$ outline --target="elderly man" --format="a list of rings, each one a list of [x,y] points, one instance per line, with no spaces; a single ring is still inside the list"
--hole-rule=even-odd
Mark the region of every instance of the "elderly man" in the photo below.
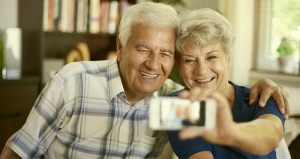
[[[174,62],[176,31],[179,21],[176,11],[168,5],[158,3],[146,2],[131,6],[121,20],[119,34],[117,38],[117,60],[81,62],[72,63],[63,67],[48,83],[38,98],[26,122],[2,153],[2,157],[23,158],[120,158],[157,158],[167,142],[167,135],[150,130],[147,123],[148,101],[156,91],[160,89],[171,72]],[[255,90],[265,90],[267,96],[272,94],[281,98],[281,91],[269,91],[279,87],[266,80],[262,80],[255,85]]]

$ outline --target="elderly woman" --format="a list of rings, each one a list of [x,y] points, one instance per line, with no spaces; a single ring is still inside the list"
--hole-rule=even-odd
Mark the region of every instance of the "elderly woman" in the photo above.
[[[229,81],[230,58],[230,54],[234,37],[231,26],[227,19],[215,11],[210,9],[202,9],[193,11],[182,17],[182,20],[178,32],[178,38],[176,44],[178,52],[179,71],[183,79],[185,85],[188,91],[184,90],[173,94],[194,100],[198,100],[204,98],[214,98],[217,102],[218,106],[216,127],[211,130],[188,128],[180,132],[168,132],[171,145],[173,149],[179,158],[203,158],[207,159],[212,158],[224,159],[247,158],[276,158],[276,153],[274,150],[278,145],[283,136],[284,128],[284,118],[273,99],[269,99],[265,107],[260,107],[258,102],[254,103],[250,108],[249,103],[249,89],[235,84]]]

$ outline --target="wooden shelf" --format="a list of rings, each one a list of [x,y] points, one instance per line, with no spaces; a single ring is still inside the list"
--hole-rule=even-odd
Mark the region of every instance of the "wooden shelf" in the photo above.
[[[110,51],[115,49],[116,48],[115,41],[117,35],[113,34],[105,34],[101,33],[97,34],[83,33],[75,33],[53,32],[44,32],[43,35],[43,41],[44,47],[42,48],[44,53],[44,58],[65,58],[66,55],[70,50],[75,49],[76,44],[80,42],[85,42],[88,46],[90,50],[91,60],[102,60],[106,58],[106,54]]]

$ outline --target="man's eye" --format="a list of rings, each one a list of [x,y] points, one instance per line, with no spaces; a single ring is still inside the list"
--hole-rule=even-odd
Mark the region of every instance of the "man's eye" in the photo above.
[[[216,56],[210,56],[206,59],[211,60],[216,59],[218,57]]]
[[[146,49],[138,49],[137,51],[141,53],[150,53],[150,50]]]
[[[172,54],[168,52],[162,52],[161,54],[163,58],[168,58],[172,57]]]

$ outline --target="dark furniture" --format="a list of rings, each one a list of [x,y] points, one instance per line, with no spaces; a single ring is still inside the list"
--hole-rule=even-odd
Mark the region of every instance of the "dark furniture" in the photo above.
[[[0,97],[1,101],[0,116],[0,151],[2,150],[5,143],[7,139],[21,127],[24,123],[30,111],[39,92],[39,83],[38,78],[32,77],[29,77],[18,80],[0,80]]]
[[[300,135],[289,145],[289,149],[291,156],[292,159],[300,159],[300,150],[299,152],[300,148]]]
[[[295,138],[289,146],[289,151],[292,159],[300,159],[300,150],[299,152],[300,148],[300,135],[298,135],[296,139]],[[290,117],[292,118],[296,118],[294,119],[300,120],[300,116],[298,115]]]

